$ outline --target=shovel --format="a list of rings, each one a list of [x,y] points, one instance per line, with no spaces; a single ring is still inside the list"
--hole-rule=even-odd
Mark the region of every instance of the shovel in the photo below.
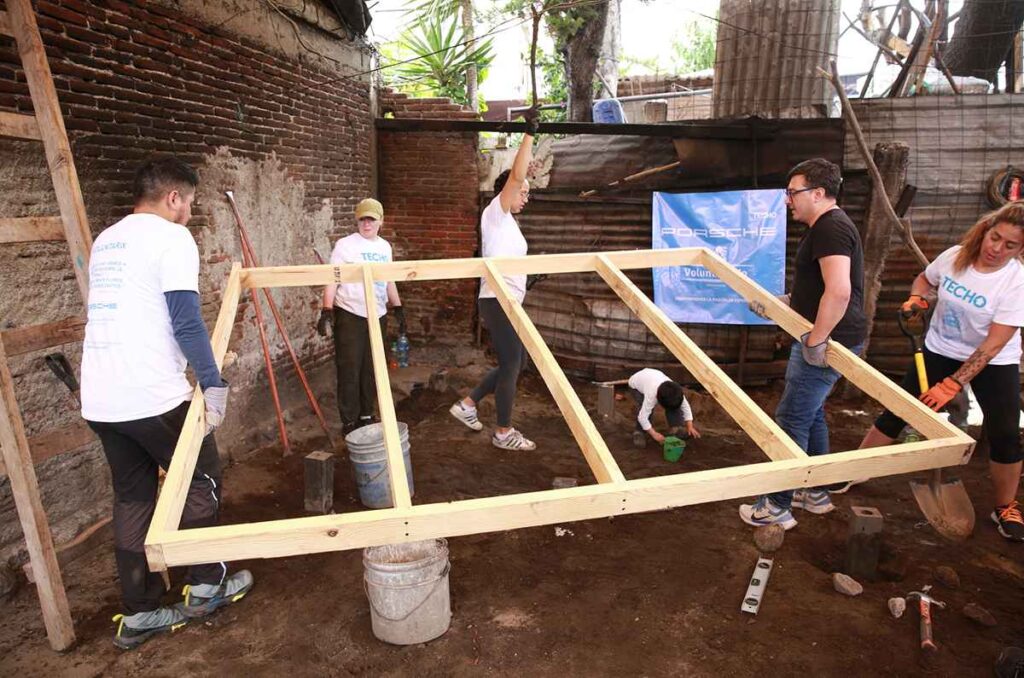
[[[941,467],[931,470],[928,481],[914,480],[910,482],[912,493],[922,513],[935,530],[945,538],[956,541],[966,539],[973,531],[975,520],[975,512],[965,487],[959,479],[943,480]],[[898,318],[901,331],[910,339],[914,350],[914,360],[921,393],[928,391],[928,381],[921,344],[922,328],[916,331],[908,325],[907,319],[902,312],[898,312]]]

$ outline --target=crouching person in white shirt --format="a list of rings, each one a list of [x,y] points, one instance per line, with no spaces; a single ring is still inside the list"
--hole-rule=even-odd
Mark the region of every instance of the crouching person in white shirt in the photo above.
[[[651,420],[655,407],[659,405],[664,409],[669,435],[685,438],[699,438],[700,434],[693,422],[692,410],[684,394],[682,386],[671,379],[661,371],[650,368],[645,368],[632,375],[627,382],[638,409],[634,435],[638,437],[646,434],[659,444],[663,444],[666,437],[653,427]]]

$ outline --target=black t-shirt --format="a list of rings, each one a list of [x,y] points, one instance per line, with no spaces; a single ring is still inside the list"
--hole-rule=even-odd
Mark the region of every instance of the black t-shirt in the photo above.
[[[846,313],[831,333],[831,338],[847,347],[862,343],[865,337],[866,327],[863,299],[863,249],[858,231],[845,212],[840,209],[833,209],[820,216],[813,226],[807,229],[798,246],[795,262],[795,270],[791,298],[791,307],[813,324],[824,289],[824,283],[819,261],[823,257],[837,255],[850,257],[851,294]]]

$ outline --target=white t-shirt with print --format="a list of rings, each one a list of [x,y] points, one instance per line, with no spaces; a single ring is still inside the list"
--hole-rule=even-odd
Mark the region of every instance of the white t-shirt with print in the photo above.
[[[188,229],[153,214],[131,214],[103,231],[93,243],[89,268],[90,282],[81,374],[81,411],[84,419],[100,422],[124,422],[160,415],[191,398],[192,389],[185,375],[187,361],[175,339],[164,293],[172,291],[198,291],[199,256],[196,244]]]
[[[371,240],[356,232],[338,240],[331,254],[330,264],[386,263],[392,261],[392,247],[387,241],[378,236]],[[363,283],[338,283],[335,298],[335,306],[361,317],[368,317]],[[374,289],[377,305],[377,316],[380,317],[386,314],[387,290],[387,282],[375,282]]]
[[[525,256],[529,247],[512,213],[503,211],[500,201],[500,195],[496,195],[481,216],[482,257]],[[502,276],[510,288],[514,297],[521,303],[525,297],[527,276],[523,275]],[[486,279],[482,277],[479,298],[495,298],[496,294],[488,285]]]
[[[971,266],[959,273],[954,272],[953,265],[956,254],[960,249],[959,245],[946,250],[926,268],[925,274],[929,282],[938,288],[938,298],[924,345],[933,352],[957,360],[965,360],[974,352],[987,336],[992,322],[1019,328],[1003,348],[989,363],[995,365],[1019,364],[1022,355],[1020,328],[1024,323],[1024,268],[1018,259],[1012,259],[998,271],[983,273]]]

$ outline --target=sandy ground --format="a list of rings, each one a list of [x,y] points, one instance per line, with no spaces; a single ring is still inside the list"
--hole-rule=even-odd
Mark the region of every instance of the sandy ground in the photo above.
[[[359,551],[236,563],[255,572],[256,588],[244,600],[203,621],[124,653],[110,643],[118,600],[110,545],[72,563],[64,574],[80,643],[62,656],[48,650],[33,586],[25,585],[0,606],[0,675],[7,676],[315,676],[637,675],[650,676],[729,676],[782,675],[835,676],[987,676],[1001,647],[1021,643],[1024,545],[1005,543],[989,522],[987,458],[982,449],[962,472],[979,514],[973,537],[960,546],[946,543],[924,522],[910,494],[906,476],[873,481],[838,499],[838,510],[821,517],[797,511],[798,527],[788,533],[757,617],[738,611],[757,554],[749,529],[737,517],[738,500],[665,511],[450,539],[452,624],[445,636],[426,644],[402,647],[384,644],[372,636]],[[446,392],[418,389],[399,403],[399,419],[409,424],[418,503],[546,489],[558,475],[593,481],[566,425],[537,376],[523,378],[515,422],[540,445],[536,453],[511,453],[491,448],[486,433],[473,433],[448,417],[447,408],[481,368],[451,369]],[[626,477],[636,478],[763,461],[764,457],[709,397],[698,393],[691,398],[704,438],[689,445],[678,465],[663,461],[653,442],[643,451],[632,448],[630,403],[618,401],[615,419],[599,425]],[[301,453],[283,459],[277,446],[271,443],[226,469],[225,524],[303,515]],[[835,593],[829,576],[843,565],[850,504],[876,506],[886,517],[881,572],[856,599]],[[912,608],[899,621],[889,617],[886,600],[930,584],[948,607],[934,614],[939,653],[926,660],[918,647],[918,616]],[[830,416],[834,449],[855,448],[875,408],[854,399],[831,401]],[[340,451],[336,474],[335,512],[361,511],[348,461]],[[324,447],[309,416],[291,417],[300,453]],[[999,622],[989,629],[968,619],[961,610],[970,601],[985,606]],[[778,384],[751,392],[770,413],[780,393]],[[953,567],[961,581],[955,589],[938,583],[933,572],[939,566]],[[576,382],[582,401],[596,410],[595,387]],[[493,422],[493,405],[487,401],[480,410],[483,422]],[[177,593],[182,572],[172,571]]]

